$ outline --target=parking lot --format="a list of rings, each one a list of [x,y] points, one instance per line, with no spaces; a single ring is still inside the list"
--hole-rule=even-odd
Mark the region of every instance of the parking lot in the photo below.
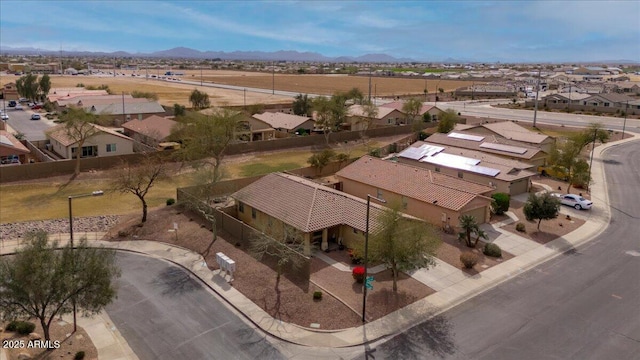
[[[56,124],[52,121],[48,119],[42,115],[40,120],[31,120],[32,115],[40,112],[34,111],[28,108],[27,104],[22,104],[22,110],[18,110],[13,107],[8,107],[8,101],[3,100],[0,103],[0,109],[6,109],[6,113],[8,117],[6,121],[9,126],[16,132],[22,133],[27,140],[34,141],[46,140],[45,131]]]

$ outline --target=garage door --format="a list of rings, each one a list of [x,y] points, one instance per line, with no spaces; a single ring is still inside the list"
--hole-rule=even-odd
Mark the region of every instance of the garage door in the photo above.
[[[521,194],[527,192],[528,182],[529,182],[528,178],[527,178],[516,181],[510,184],[510,195],[512,196]]]
[[[485,207],[482,207],[475,209],[467,211],[468,212],[463,213],[463,215],[470,215],[476,218],[478,224],[482,224],[486,222],[486,217],[485,219],[486,213],[486,209]]]

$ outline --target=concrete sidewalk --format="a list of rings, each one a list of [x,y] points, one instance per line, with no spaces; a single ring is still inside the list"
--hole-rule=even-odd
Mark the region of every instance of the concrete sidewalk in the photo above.
[[[449,267],[442,264],[424,273],[416,272],[415,277],[425,283],[429,283],[437,292],[406,307],[379,319],[358,327],[335,331],[309,329],[276,320],[230,285],[215,271],[209,270],[201,256],[189,250],[168,244],[145,240],[113,242],[94,240],[88,241],[93,245],[137,252],[170,261],[190,271],[253,323],[266,332],[286,341],[301,345],[323,347],[344,347],[358,345],[400,332],[416,324],[451,308],[482,292],[487,290],[541,263],[551,259],[592,239],[601,233],[609,224],[610,216],[608,197],[603,169],[602,152],[608,148],[635,139],[631,138],[612,144],[606,144],[595,149],[592,173],[593,181],[591,189],[591,197],[596,205],[591,211],[585,224],[574,231],[545,245],[527,243],[521,244],[514,238],[504,240],[510,244],[516,244],[511,250],[504,249],[518,256],[473,276],[466,275],[461,277]],[[124,339],[111,329],[111,324],[103,327],[96,326],[95,336],[105,335],[108,331],[121,345],[123,349],[129,349]],[[108,358],[134,359],[134,355],[126,350],[117,351],[110,347]],[[0,253],[12,252],[17,246],[17,240],[8,240],[0,249]],[[57,236],[63,244],[68,239],[68,235],[62,234]],[[105,346],[100,353],[101,359],[108,352]],[[99,234],[89,234],[88,239],[97,238]],[[93,340],[95,335],[89,334]]]

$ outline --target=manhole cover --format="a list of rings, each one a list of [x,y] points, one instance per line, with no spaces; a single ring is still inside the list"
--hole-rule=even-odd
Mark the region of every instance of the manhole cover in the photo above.
[[[633,250],[628,250],[630,251],[626,251],[625,253],[632,256],[636,256],[636,257],[640,256],[640,252]]]

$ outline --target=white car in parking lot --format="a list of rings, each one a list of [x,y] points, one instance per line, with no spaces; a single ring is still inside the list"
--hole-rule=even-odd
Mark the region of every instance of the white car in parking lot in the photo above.
[[[579,195],[571,194],[560,194],[554,193],[553,196],[558,197],[562,205],[565,205],[573,207],[578,210],[585,209],[590,209],[593,204],[592,202]]]

